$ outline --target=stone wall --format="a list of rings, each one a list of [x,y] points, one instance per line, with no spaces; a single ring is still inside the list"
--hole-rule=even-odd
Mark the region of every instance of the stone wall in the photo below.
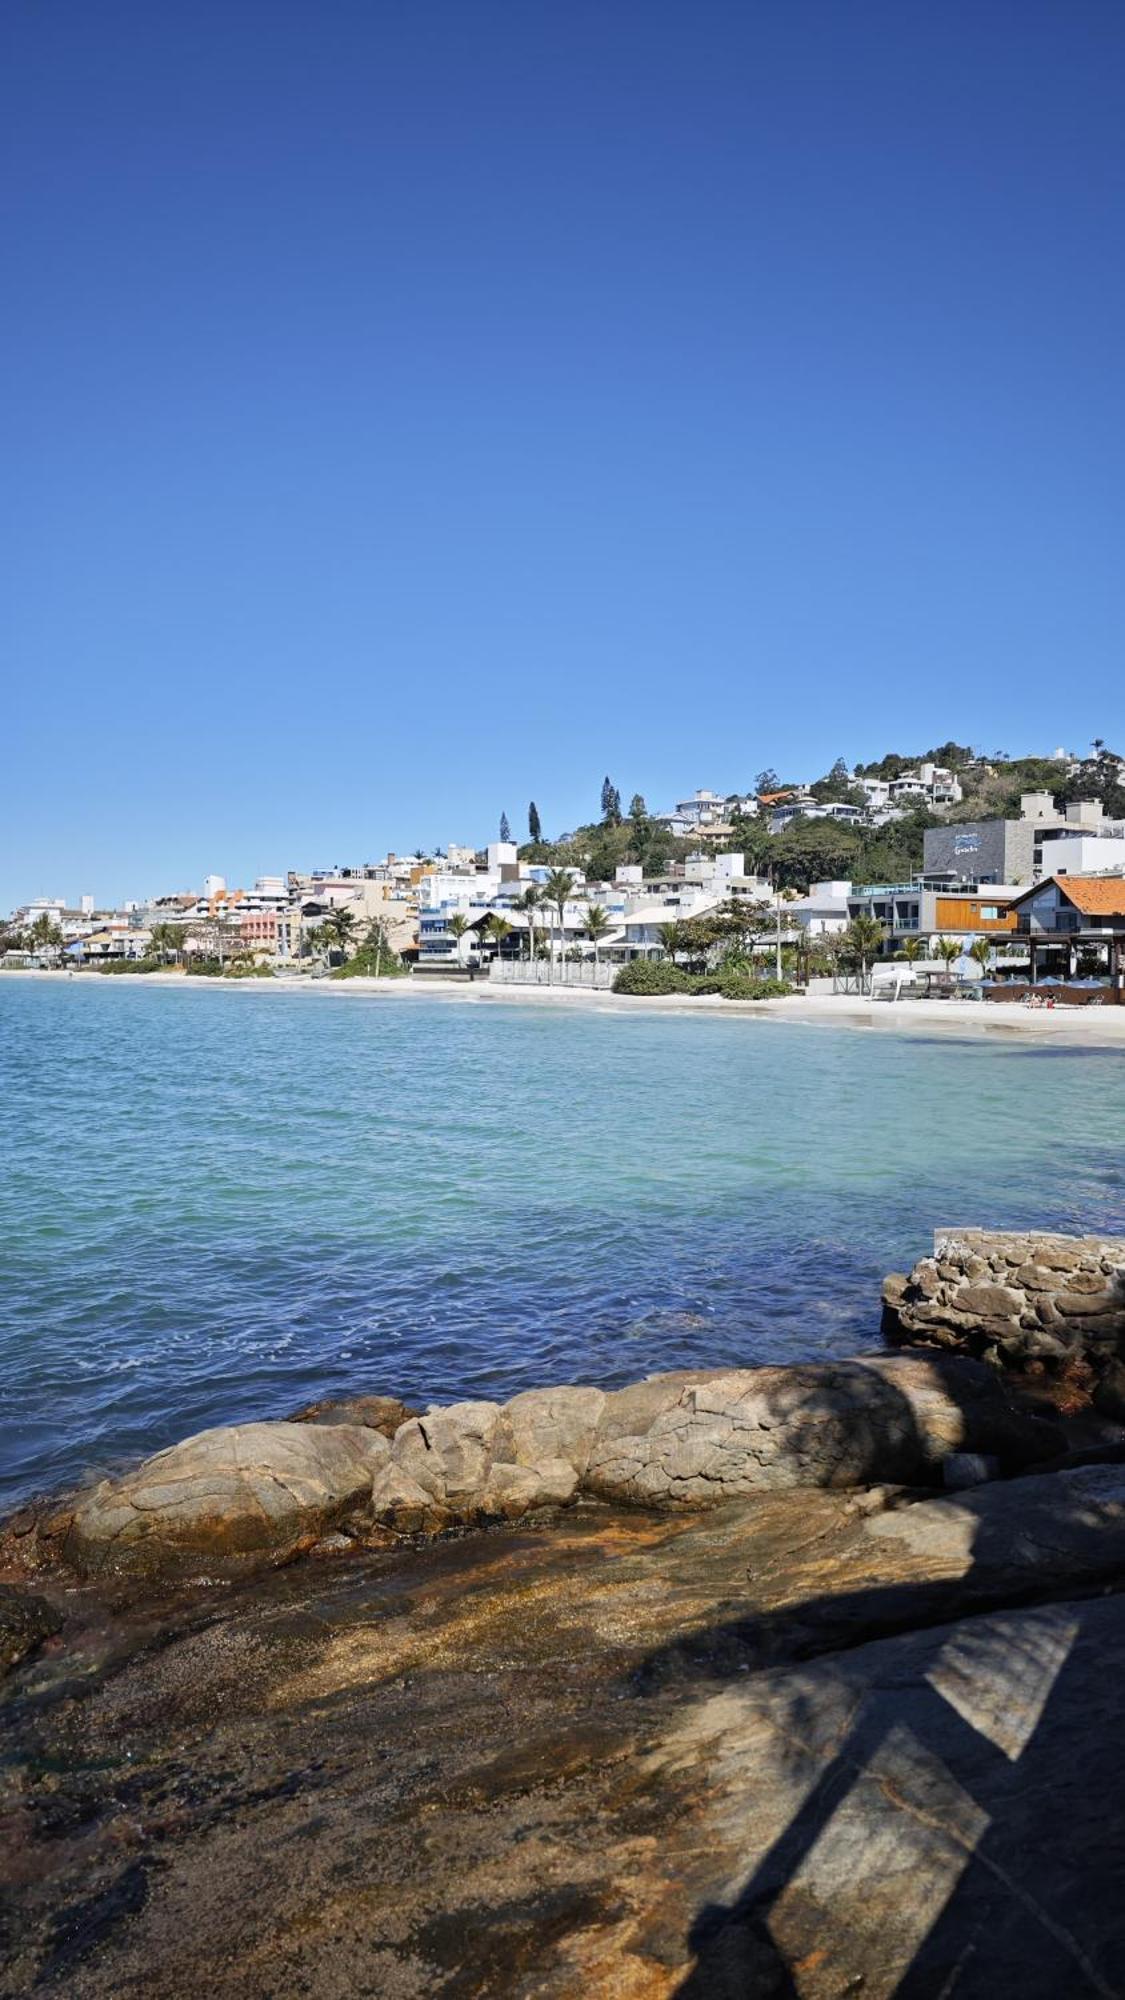
[[[893,1345],[919,1345],[968,1354],[1009,1370],[1056,1374],[1081,1366],[1090,1376],[1090,1389],[1118,1397],[1125,1344],[1125,1239],[963,1229],[936,1231],[933,1255],[919,1261],[909,1274],[889,1275],[883,1286],[883,1332]]]

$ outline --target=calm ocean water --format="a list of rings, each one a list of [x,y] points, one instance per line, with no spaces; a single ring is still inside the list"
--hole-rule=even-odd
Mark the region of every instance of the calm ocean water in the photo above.
[[[972,1043],[728,1019],[619,1015],[196,986],[172,991],[85,980],[56,985],[0,979],[0,1138],[7,1167],[2,1192],[0,1495],[5,1501],[159,1446],[212,1422],[285,1413],[314,1396],[369,1388],[434,1400],[575,1379],[610,1385],[670,1366],[770,1361],[854,1351],[877,1341],[879,1280],[926,1251],[935,1223],[1125,1229],[1125,1055]]]

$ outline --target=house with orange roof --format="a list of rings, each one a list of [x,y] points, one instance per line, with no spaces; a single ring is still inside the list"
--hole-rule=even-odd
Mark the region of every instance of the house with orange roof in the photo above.
[[[1015,915],[1017,934],[1029,941],[1032,984],[1042,975],[1074,979],[1081,966],[1101,966],[1118,1003],[1125,999],[1125,873],[1113,875],[1077,876],[1066,874],[1050,876],[1014,898],[1008,909]]]

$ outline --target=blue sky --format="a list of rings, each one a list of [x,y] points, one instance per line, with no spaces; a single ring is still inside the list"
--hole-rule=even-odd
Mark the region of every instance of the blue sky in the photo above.
[[[520,832],[533,795],[549,832],[594,815],[603,773],[658,806],[698,784],[745,785],[764,764],[811,778],[833,761],[956,737],[1012,751],[1125,736],[1122,468],[1125,464],[1125,10],[1096,0],[894,0],[300,0],[12,0],[3,15],[5,483],[0,908],[35,893],[113,897],[196,882],[492,835],[502,807]]]

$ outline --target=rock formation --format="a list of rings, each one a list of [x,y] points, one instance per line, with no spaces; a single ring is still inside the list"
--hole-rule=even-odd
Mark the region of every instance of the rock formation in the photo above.
[[[330,1423],[263,1423],[208,1431],[148,1460],[124,1479],[102,1481],[51,1525],[69,1560],[81,1569],[148,1566],[205,1556],[238,1556],[285,1548],[338,1526],[410,1534],[520,1518],[539,1509],[563,1507],[582,1494],[609,1501],[663,1508],[697,1507],[792,1487],[844,1487],[873,1482],[939,1485],[947,1459],[982,1453],[1009,1471],[1057,1454],[1063,1440],[1052,1425],[1017,1408],[992,1370],[965,1359],[899,1355],[801,1366],[661,1375],[615,1392],[571,1386],[522,1393],[506,1404],[470,1400],[405,1418],[389,1440],[377,1429]]]
[[[933,1256],[920,1260],[908,1275],[892,1274],[883,1285],[883,1331],[892,1344],[929,1347],[976,1356],[1000,1368],[1058,1374],[1078,1367],[1087,1374],[1096,1399],[1104,1387],[1106,1401],[1121,1394],[1118,1364],[1125,1351],[1125,1239],[961,1230],[936,1232]]]

